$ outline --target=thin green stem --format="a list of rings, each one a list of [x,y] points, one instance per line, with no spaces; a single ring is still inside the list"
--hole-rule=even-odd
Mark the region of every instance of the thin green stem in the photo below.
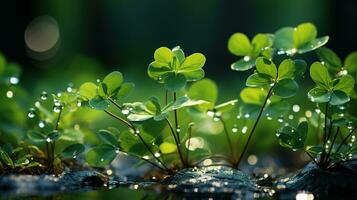
[[[124,109],[123,108],[123,107],[116,102],[116,101],[111,98],[108,98],[108,100],[120,110]]]
[[[262,106],[260,110],[257,118],[249,134],[247,141],[244,146],[243,150],[235,166],[235,168],[238,168],[241,161],[243,157],[246,152],[250,141],[255,130],[262,115],[265,107],[267,103],[268,100],[272,94],[272,93],[274,86],[271,86],[266,97]]]
[[[175,125],[177,137],[179,144],[181,143],[180,136],[179,132],[178,131],[179,127],[178,118],[177,110],[175,108],[174,113]],[[177,96],[176,92],[173,93],[173,98],[174,102],[176,102]]]
[[[321,155],[320,161],[319,161],[321,165],[323,165],[325,161],[325,159],[326,153],[325,148],[327,140],[328,128],[328,109],[329,103],[327,102],[325,106],[325,113],[324,128],[323,145],[323,151]]]
[[[168,103],[168,90],[165,90],[165,105],[169,104]]]
[[[346,142],[356,129],[357,127],[357,126],[353,128],[350,132],[343,140],[338,147],[336,151],[337,154],[339,151]]]
[[[186,164],[189,163],[189,155],[191,142],[192,132],[193,123],[191,123],[190,125],[189,123],[188,132],[188,142],[187,147],[186,160]]]
[[[304,151],[316,165],[320,167],[320,165],[310,153],[305,150]]]
[[[234,150],[231,139],[229,135],[229,130],[228,132],[227,126],[224,120],[221,118],[221,122],[223,126],[227,141],[230,149],[231,155],[233,160],[235,160]]]
[[[181,145],[176,136],[175,137],[175,133],[172,125],[170,121],[166,118],[165,119],[166,121],[169,126],[170,129],[175,141],[178,151],[179,156],[182,164],[184,166],[186,166],[186,164],[183,157],[181,150]]]
[[[330,147],[326,157],[325,167],[328,167],[330,160],[331,160],[330,157],[331,152],[337,137],[340,131],[340,127],[338,127],[334,137],[333,139]]]
[[[319,113],[318,116],[317,126],[316,135],[316,144],[320,143],[319,142],[319,140],[320,136],[319,138],[320,132],[321,118],[321,113]]]
[[[136,134],[139,138],[146,148],[150,153],[153,157],[155,159],[167,170],[169,171],[168,167],[157,157],[156,157],[154,153],[149,146],[142,137],[140,133],[139,134],[135,127],[131,122],[124,119],[118,116],[107,110],[105,110],[103,111],[112,117],[123,123],[129,127],[129,128],[133,130],[134,134]]]

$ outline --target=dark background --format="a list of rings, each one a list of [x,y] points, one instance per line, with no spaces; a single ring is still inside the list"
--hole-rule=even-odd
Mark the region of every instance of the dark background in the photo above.
[[[90,1],[80,0],[28,0],[24,1],[10,1],[2,2],[0,16],[0,23],[2,27],[0,33],[0,51],[11,61],[15,61],[22,65],[24,70],[22,77],[23,85],[28,89],[47,86],[39,86],[39,79],[59,80],[55,83],[62,87],[69,82],[82,81],[77,74],[86,73],[105,73],[115,69],[126,72],[134,77],[145,77],[147,65],[152,59],[154,50],[161,46],[171,47],[179,45],[189,54],[196,52],[203,52],[207,58],[207,63],[205,68],[207,76],[213,78],[218,81],[222,80],[237,79],[240,73],[233,73],[228,66],[237,59],[227,51],[227,41],[230,35],[236,32],[243,32],[252,37],[259,32],[273,32],[283,26],[295,26],[300,23],[309,21],[317,25],[319,36],[330,35],[330,40],[327,46],[332,47],[343,59],[349,52],[357,49],[356,31],[357,23],[357,1],[309,0],[207,0],[117,0]],[[57,22],[60,32],[60,43],[59,48],[55,55],[49,59],[40,61],[29,56],[24,40],[24,32],[29,23],[37,17],[44,15],[52,16]]]

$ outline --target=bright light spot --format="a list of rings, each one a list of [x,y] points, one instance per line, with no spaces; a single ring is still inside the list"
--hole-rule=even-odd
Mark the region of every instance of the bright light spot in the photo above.
[[[8,98],[12,98],[14,94],[13,93],[12,91],[7,91],[6,95]]]
[[[253,155],[248,156],[247,161],[249,165],[255,165],[258,161],[258,160],[257,156],[256,156],[252,154]]]
[[[50,50],[56,45],[59,40],[60,36],[59,28],[57,23],[55,19],[49,16],[42,16],[35,18],[26,28],[24,37],[27,47],[31,50],[38,53],[43,53]]]
[[[190,139],[190,144],[188,139],[186,142],[186,144],[185,144],[187,149],[191,151],[195,151],[196,149],[203,148],[204,146],[204,140],[200,137],[194,137]]]
[[[304,192],[298,192],[300,193],[296,194],[296,200],[312,200],[314,199],[314,195],[310,193]]]
[[[213,163],[211,159],[206,159],[203,161],[203,165],[206,166],[211,165]]]
[[[292,108],[294,112],[299,112],[300,110],[300,106],[296,104],[295,105],[294,104]]]
[[[305,112],[305,116],[308,118],[312,117],[312,112],[309,110],[308,110]]]
[[[107,175],[109,175],[109,176],[113,174],[113,171],[111,169],[107,169],[109,170],[106,170]]]
[[[14,85],[18,84],[19,83],[19,79],[16,77],[11,77],[10,79],[10,83]]]
[[[249,127],[245,126],[242,128],[242,133],[245,134],[247,132],[248,128]]]
[[[244,56],[243,59],[244,61],[248,62],[250,59],[250,57],[248,56]]]

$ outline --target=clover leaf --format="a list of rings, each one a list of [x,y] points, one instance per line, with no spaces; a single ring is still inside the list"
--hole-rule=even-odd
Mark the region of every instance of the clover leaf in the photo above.
[[[280,145],[284,146],[285,147],[290,148],[295,151],[299,149],[305,148],[304,147],[305,141],[307,137],[308,127],[308,123],[305,121],[303,121],[295,128],[291,126],[284,126],[278,130],[276,134],[279,140]]]
[[[203,100],[191,100],[189,97],[185,96],[180,96],[175,102],[171,102],[169,103],[164,107],[162,109],[157,98],[153,97],[148,100],[149,101],[143,102],[125,103],[124,105],[125,109],[130,111],[127,116],[127,118],[131,121],[144,121],[152,118],[157,121],[160,121],[166,118],[167,118],[169,112],[180,109],[186,107],[190,107],[209,103]]]
[[[202,104],[199,105],[194,108],[196,108],[200,111],[206,112],[210,110],[214,112],[227,112],[233,108],[239,100],[231,100],[218,105],[216,105],[216,103],[218,96],[218,88],[216,84],[213,80],[206,78],[192,84],[188,91],[188,95],[191,99],[196,100],[201,100],[199,99],[206,101],[206,103]]]
[[[286,59],[281,62],[278,69],[274,63],[268,59],[263,57],[259,57],[256,61],[256,72],[247,78],[246,85],[250,87],[269,87],[269,86],[273,87],[274,94],[282,98],[287,98],[291,97],[295,95],[298,89],[298,85],[294,79],[299,76],[301,76],[304,72],[307,64],[300,60],[296,60],[294,61],[290,59]],[[296,68],[299,67],[299,69]]]
[[[231,69],[239,71],[245,71],[254,67],[257,56],[263,56],[271,58],[272,49],[271,49],[273,42],[273,35],[269,34],[258,34],[250,41],[246,35],[242,33],[235,33],[229,38],[228,43],[228,50],[233,54],[237,56],[244,57],[231,64]]]
[[[110,105],[110,101],[114,101],[126,96],[134,87],[134,83],[129,83],[123,82],[124,80],[123,76],[119,71],[114,71],[104,77],[103,81],[101,81],[97,86],[95,83],[89,82],[83,83],[80,87],[78,91],[83,101],[87,102],[89,106],[95,109],[102,110],[107,109]]]
[[[307,93],[309,98],[312,102],[320,103],[324,103],[328,102],[332,105],[340,105],[346,103],[350,101],[350,97],[354,90],[355,80],[352,76],[348,75],[343,76],[332,79],[328,71],[326,66],[325,66],[319,62],[312,63],[310,70],[310,75],[312,79],[317,85]]]
[[[285,27],[278,30],[275,34],[273,47],[278,50],[278,54],[282,54],[293,55],[297,53],[302,54],[317,49],[326,44],[329,38],[328,36],[317,38],[317,31],[315,26],[311,23],[303,23],[294,28],[292,27]]]
[[[204,76],[204,72],[202,68],[204,66],[206,59],[204,55],[200,53],[195,53],[185,57],[185,55],[181,48],[178,46],[172,49],[172,50],[166,47],[161,47],[157,49],[154,53],[154,61],[149,65],[148,69],[148,73],[149,77],[160,83],[163,83],[166,89],[175,92],[185,87],[187,82],[201,80]]]
[[[107,165],[111,163],[116,157],[118,152],[117,149],[110,145],[106,144],[104,144],[91,148],[86,155],[86,161],[87,161],[89,165],[97,167],[102,167]]]
[[[352,74],[357,72],[357,52],[353,52],[349,54],[348,54],[343,63],[341,60],[335,52],[330,49],[326,47],[318,48],[316,52],[321,62],[323,62],[331,72],[341,76],[345,75],[349,73]]]
[[[78,155],[84,152],[85,150],[85,149],[84,145],[77,143],[66,147],[62,152],[62,156],[66,158],[74,158]]]

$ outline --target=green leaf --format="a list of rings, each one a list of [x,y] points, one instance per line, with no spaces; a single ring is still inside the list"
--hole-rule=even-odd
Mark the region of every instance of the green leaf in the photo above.
[[[332,105],[339,105],[349,102],[350,100],[349,96],[345,93],[339,90],[335,91],[334,90],[332,94],[331,95],[331,99],[329,103]]]
[[[326,47],[322,47],[318,49],[317,48],[316,52],[321,62],[323,62],[330,68],[334,69],[335,71],[339,70],[342,66],[342,62],[335,52],[334,52],[330,49]]]
[[[319,146],[309,146],[305,147],[305,150],[310,153],[314,156],[316,157],[322,153],[324,149],[321,145]]]
[[[149,119],[156,115],[156,111],[152,111],[146,108],[146,107],[145,103],[139,102],[135,102],[133,103],[127,103],[123,104],[126,109],[130,110],[130,112],[127,117],[129,121],[144,121]]]
[[[215,106],[214,109],[217,111],[215,112],[220,112],[222,113],[227,112],[233,109],[236,105],[238,101],[237,99],[233,99],[235,100],[231,100],[221,104]]]
[[[243,58],[231,64],[231,68],[232,70],[241,71],[245,71],[250,69],[254,67],[256,62],[256,59],[253,59],[249,57],[244,57],[246,58]]]
[[[165,88],[170,91],[175,92],[176,92],[182,89],[186,86],[186,77],[182,74],[176,74],[172,73],[171,75],[165,78]]]
[[[212,103],[213,106],[216,102],[218,95],[218,88],[216,84],[213,80],[206,78],[205,79],[198,81],[192,84],[189,89],[187,93],[187,94],[191,99],[196,100],[204,100]]]
[[[29,159],[27,158],[32,156],[31,155],[26,155],[16,160],[14,164],[16,168],[17,167],[21,167],[25,166],[30,163]]]
[[[109,74],[103,79],[102,83],[99,88],[99,90],[102,90],[104,94],[110,97],[116,96],[123,82],[123,74],[118,71],[114,71]]]
[[[343,76],[338,79],[338,83],[333,87],[333,90],[339,90],[345,92],[347,94],[348,94],[353,91],[355,84],[355,79],[350,75],[347,75]]]
[[[55,141],[58,140],[58,139],[60,136],[59,132],[56,130],[53,131],[47,135],[47,139],[48,137],[51,141]]]
[[[298,25],[294,30],[293,36],[294,40],[294,45],[299,48],[306,44],[307,43],[315,39],[317,35],[317,31],[315,26],[311,23],[305,23]]]
[[[276,78],[277,74],[277,70],[276,66],[273,62],[268,59],[263,57],[258,57],[256,61],[256,68],[258,72],[258,73],[265,74],[274,78]]]
[[[158,62],[155,61],[151,63],[150,64],[148,68],[148,73],[149,77],[159,82],[159,83],[163,83],[164,79],[169,75],[172,70],[170,67]]]
[[[13,161],[8,154],[4,151],[0,149],[0,158],[3,162],[4,163],[9,166],[13,168],[14,166],[14,165]]]
[[[62,156],[66,158],[74,158],[78,155],[84,152],[85,150],[85,149],[84,145],[77,143],[75,144],[73,144],[66,147],[62,152]]]
[[[174,55],[172,51],[169,48],[165,47],[161,47],[157,49],[156,50],[154,53],[154,57],[155,61],[161,63],[165,65],[163,66],[169,66],[171,62],[172,63]]]
[[[257,56],[264,50],[268,47],[271,47],[272,45],[272,37],[274,36],[267,34],[257,34],[252,40],[253,51],[255,56]]]
[[[205,73],[203,69],[198,69],[198,70],[186,72],[181,72],[180,74],[184,75],[186,79],[186,81],[197,81],[203,78],[204,78]]]
[[[307,67],[307,63],[303,60],[299,59],[295,59],[297,60],[294,60],[295,70],[294,75],[295,77],[299,77],[304,75]]]
[[[293,35],[294,33],[294,28],[290,27],[286,27],[279,29],[275,34],[273,47],[277,49],[279,54],[279,51],[285,51],[283,52],[289,51],[294,48],[295,48]]]
[[[269,75],[257,73],[254,73],[247,78],[246,82],[246,86],[253,87],[263,87],[269,85],[274,82],[273,81],[272,79]]]
[[[102,129],[103,130],[100,130],[97,134],[99,138],[104,144],[108,144],[113,146],[116,147],[118,146],[118,141],[117,139],[110,131]]]
[[[349,72],[353,73],[357,72],[357,51],[350,53],[346,58],[344,62],[344,66],[348,71]]]
[[[251,54],[253,48],[252,47],[248,38],[245,34],[241,33],[235,33],[229,38],[228,43],[228,48],[231,53],[238,56],[246,56]]]
[[[331,78],[326,67],[319,62],[315,62],[311,65],[310,70],[310,75],[313,81],[319,86],[326,89],[329,89],[329,83],[331,82]]]
[[[308,97],[310,100],[310,101],[318,103],[325,103],[330,101],[331,96],[331,92],[330,92],[323,88],[317,87],[316,87],[312,89],[308,92]]]
[[[108,145],[100,145],[90,149],[86,155],[86,160],[89,165],[97,167],[103,167],[110,164],[116,157],[117,155],[117,150],[115,147]]]
[[[283,102],[270,103],[264,110],[264,114],[267,116],[272,117],[278,117],[287,114],[290,110],[291,107],[289,103],[285,101],[281,101]]]
[[[183,51],[180,47],[181,46],[177,46],[173,48],[172,51],[174,55],[178,60],[181,65],[183,63],[185,59],[185,55]]]
[[[200,69],[204,66],[206,59],[204,55],[200,53],[195,53],[185,58],[184,62],[182,64],[179,69],[179,73],[180,72],[194,71]]]
[[[295,75],[295,68],[294,61],[290,59],[284,59],[279,66],[278,73],[278,80],[287,79],[294,79]]]
[[[107,100],[103,99],[99,97],[96,97],[94,98],[89,101],[89,105],[93,108],[99,110],[103,110],[107,109],[110,105],[110,102]]]
[[[314,40],[306,44],[300,48],[298,49],[298,53],[302,54],[307,52],[312,51],[321,47],[327,43],[329,39],[329,37],[327,36],[323,36],[325,37],[321,37]]]
[[[173,153],[177,151],[177,146],[175,144],[167,142],[162,142],[164,143],[160,144],[159,148],[162,154],[168,154]]]
[[[29,139],[35,142],[41,142],[45,141],[45,136],[38,132],[33,130],[29,130],[31,131],[28,131],[27,135]]]
[[[87,83],[82,84],[79,89],[79,93],[82,98],[86,100],[89,100],[93,98],[97,95],[97,85],[93,84],[95,83],[89,82],[85,82]]]
[[[297,93],[298,89],[298,85],[295,80],[289,79],[283,79],[276,83],[276,84],[274,87],[274,94],[280,97],[284,98],[288,98],[293,96]]]
[[[267,94],[268,93],[260,88],[245,88],[241,91],[240,96],[244,103],[250,104],[261,105],[263,104]]]
[[[117,98],[116,96],[117,99],[120,98],[124,97],[132,91],[135,85],[132,83],[123,83],[120,88],[117,94]]]
[[[279,140],[279,142],[282,146],[290,148],[294,150],[296,150],[304,148],[304,144],[307,136],[308,129],[308,125],[306,121],[304,121],[300,123],[296,129],[290,126],[285,126],[278,130],[276,135],[278,136]]]
[[[162,112],[169,112],[171,111],[180,109],[186,107],[190,107],[209,103],[209,102],[202,100],[192,100],[188,97],[186,96],[182,96],[178,98],[177,99],[175,102],[169,104],[164,108],[163,108]]]

